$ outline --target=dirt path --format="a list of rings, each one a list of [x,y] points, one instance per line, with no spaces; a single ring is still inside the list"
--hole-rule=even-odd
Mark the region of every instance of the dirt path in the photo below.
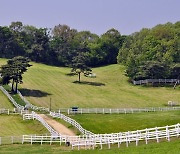
[[[40,116],[53,128],[58,132],[63,135],[75,136],[76,135],[73,131],[69,129],[65,126],[49,117],[43,114],[39,114],[39,116]]]

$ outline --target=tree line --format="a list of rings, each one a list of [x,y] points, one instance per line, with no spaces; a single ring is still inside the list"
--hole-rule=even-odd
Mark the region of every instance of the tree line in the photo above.
[[[90,67],[119,63],[126,65],[126,74],[130,79],[137,80],[142,79],[173,78],[178,78],[180,73],[180,22],[163,24],[154,27],[150,29],[144,28],[140,31],[127,36],[121,35],[119,31],[113,28],[109,30],[100,36],[89,31],[81,31],[79,32],[75,29],[71,28],[67,25],[56,25],[53,29],[42,28],[38,28],[29,25],[25,25],[21,22],[13,22],[8,26],[0,26],[0,57],[8,58],[12,58],[16,56],[22,56],[30,58],[32,61],[44,63],[49,65],[64,66],[72,67],[72,71],[79,74],[79,82],[80,80],[80,74],[82,71],[85,75],[92,71]]]
[[[70,27],[66,25],[56,25],[53,29],[42,28],[38,28],[29,25],[25,25],[21,22],[13,22],[8,26],[0,26],[0,57],[8,58],[12,58],[16,56],[22,56],[29,57],[32,61],[45,63],[51,65],[63,66],[67,66],[71,65],[74,58],[78,56],[82,56],[89,57],[85,59],[86,65],[91,67],[117,63],[117,59],[116,58],[118,54],[119,49],[122,45],[125,38],[125,36],[122,36],[117,30],[112,28],[105,33],[103,35],[99,36],[88,31],[82,31],[78,32],[77,30]]]
[[[180,22],[176,22],[175,24],[170,23],[162,24],[156,26],[151,29],[144,28],[139,32],[134,33],[127,37],[119,51],[117,59],[118,63],[121,63],[127,66],[126,75],[131,79],[135,80],[146,79],[160,79],[171,78],[176,79],[180,77]]]

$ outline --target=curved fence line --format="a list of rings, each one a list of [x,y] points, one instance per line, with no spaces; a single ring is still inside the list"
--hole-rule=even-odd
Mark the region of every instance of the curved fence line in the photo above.
[[[6,90],[1,86],[0,87],[1,90],[8,98],[18,110],[24,110],[24,106],[22,106],[16,102]]]
[[[180,80],[178,79],[146,79],[144,80],[139,80],[137,81],[133,80],[133,84],[136,85],[146,84],[151,83],[176,83],[176,81],[178,85],[180,82]]]
[[[25,143],[32,143],[30,144],[37,143],[41,143],[39,144],[48,143],[50,144],[55,143],[65,143],[70,142],[72,149],[76,146],[79,150],[82,147],[86,149],[87,148],[93,148],[93,149],[98,146],[102,149],[104,145],[108,145],[108,148],[111,148],[111,144],[117,144],[118,148],[119,148],[122,143],[126,143],[127,148],[131,142],[135,142],[136,146],[137,146],[140,141],[145,141],[146,144],[148,144],[150,140],[155,140],[159,144],[160,140],[165,138],[167,141],[171,141],[171,137],[179,137],[180,133],[180,124],[175,125],[160,127],[158,127],[146,129],[141,130],[124,132],[120,133],[102,134],[87,135],[79,136],[57,136],[37,135],[23,135],[22,140],[22,144]]]
[[[29,108],[29,107],[33,110],[40,111],[44,111],[49,112],[49,108],[42,107],[38,107],[32,104],[23,96],[19,90],[17,90],[17,92],[21,99],[26,103],[26,107]]]
[[[151,107],[147,108],[80,108],[76,109],[70,108],[62,108],[58,110],[59,113],[76,114],[124,114],[133,113],[148,112],[152,112],[165,111],[169,111],[180,110],[180,107]]]
[[[23,120],[26,120],[35,119],[39,121],[51,134],[51,135],[56,136],[61,136],[61,134],[60,134],[56,131],[47,123],[46,122],[45,120],[33,111],[32,110],[31,114],[23,114]]]
[[[54,118],[59,118],[69,123],[78,129],[82,134],[89,135],[94,135],[94,133],[92,133],[92,132],[85,129],[76,121],[73,119],[69,117],[64,115],[64,114],[52,112],[50,112],[50,116],[52,116]]]

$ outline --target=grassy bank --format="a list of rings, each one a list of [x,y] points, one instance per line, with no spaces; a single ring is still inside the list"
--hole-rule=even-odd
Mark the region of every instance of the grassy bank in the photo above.
[[[0,115],[0,136],[16,136],[30,134],[43,134],[48,133],[48,132],[44,126],[42,124],[35,120],[23,120],[21,116],[19,115]]]
[[[70,72],[70,68],[48,66],[43,64],[32,63],[33,66],[24,74],[23,79],[24,83],[20,85],[20,90],[27,99],[33,104],[40,106],[49,107],[51,101],[51,105],[53,109],[76,106],[83,107],[146,107],[150,107],[165,106],[169,100],[178,101],[180,100],[180,87],[177,87],[175,90],[171,87],[153,87],[135,86],[129,83],[127,78],[124,74],[125,66],[117,65],[111,65],[92,69],[97,76],[97,78],[87,78],[83,76],[81,85],[76,82],[77,76],[72,76],[68,75]],[[5,63],[5,59],[0,59],[0,64]]]
[[[71,115],[71,117],[81,124],[84,128],[91,131],[95,133],[103,133],[122,132],[134,130],[137,130],[159,126],[173,125],[174,124],[180,123],[180,111],[166,111],[164,112],[159,112],[145,113],[125,114],[119,114],[121,115],[115,114],[104,114],[106,115],[100,114],[92,114],[84,115],[86,114],[80,115]]]

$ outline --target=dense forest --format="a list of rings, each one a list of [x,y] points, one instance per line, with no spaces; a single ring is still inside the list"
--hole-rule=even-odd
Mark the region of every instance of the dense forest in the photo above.
[[[118,63],[122,63],[127,66],[126,74],[132,79],[147,79],[147,78],[151,79],[178,78],[180,74],[180,22],[176,22],[175,24],[169,23],[162,25],[158,25],[151,29],[143,29],[139,32],[133,34],[127,37],[119,51],[118,58],[117,56]]]
[[[85,63],[89,66],[97,66],[110,64],[117,63],[117,59],[116,58],[125,38],[126,37],[121,35],[117,30],[113,29],[108,30],[108,31],[99,37],[98,35],[94,34],[89,31],[82,31],[78,32],[76,29],[72,29],[66,25],[56,25],[53,29],[41,28],[37,28],[33,26],[23,25],[22,22],[12,22],[10,26],[0,27],[0,57],[11,58],[18,55],[29,57],[32,61],[46,63],[46,64],[62,66],[69,66],[75,57],[82,55],[87,58]]]
[[[77,61],[80,57],[86,65],[92,67],[118,63],[126,64],[126,75],[131,79],[139,80],[137,79],[156,78],[178,78],[180,71],[180,22],[176,22],[175,24],[169,23],[162,25],[158,25],[151,29],[143,29],[140,31],[127,36],[121,35],[119,31],[113,28],[109,30],[100,36],[94,34],[89,31],[78,31],[66,25],[56,25],[53,29],[42,28],[38,28],[29,25],[25,25],[21,22],[13,22],[8,26],[0,26],[0,57],[7,58],[12,58],[16,56],[22,56],[29,57],[32,61],[44,63],[49,65],[64,66],[72,66],[73,61]]]

